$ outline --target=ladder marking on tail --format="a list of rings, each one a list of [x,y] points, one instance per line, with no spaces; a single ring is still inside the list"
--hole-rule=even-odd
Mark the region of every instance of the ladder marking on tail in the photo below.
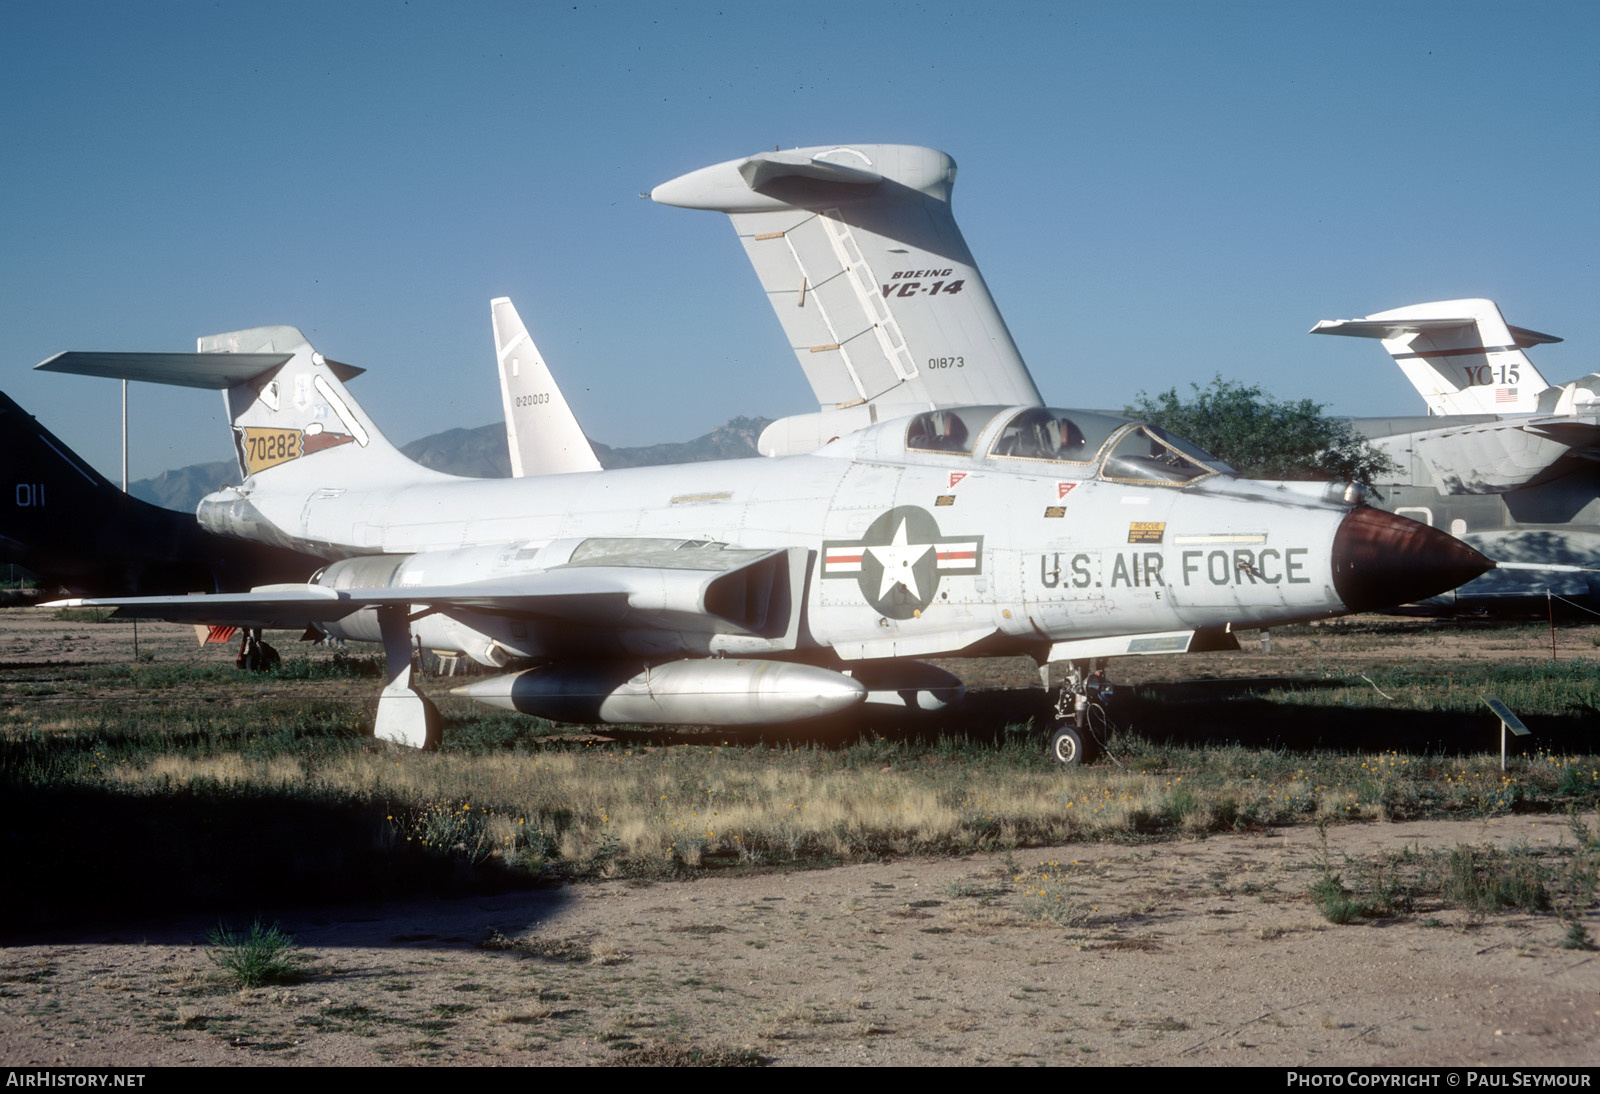
[[[786,232],[783,237],[793,259],[803,278],[811,283],[816,309],[825,329],[834,337],[835,341],[823,347],[813,348],[811,352],[818,352],[822,349],[837,350],[852,384],[864,399],[870,396],[848,352],[842,346],[843,340],[822,297],[815,295],[815,290],[836,278],[838,273],[831,274],[820,282],[813,279],[792,240]]]
[[[510,353],[524,342],[529,340],[529,334],[524,328],[508,343],[502,348],[499,354],[499,360],[503,361]]]
[[[323,377],[319,376],[314,379],[314,387],[326,400],[356,440],[359,446],[366,447],[370,439],[367,432],[332,386]]]
[[[865,312],[875,320],[875,330],[880,348],[896,376],[903,382],[917,376],[917,367],[908,350],[898,324],[886,302],[876,291],[878,281],[849,226],[840,216],[839,210],[832,209],[823,218],[823,223],[836,256],[849,276],[849,281]]]

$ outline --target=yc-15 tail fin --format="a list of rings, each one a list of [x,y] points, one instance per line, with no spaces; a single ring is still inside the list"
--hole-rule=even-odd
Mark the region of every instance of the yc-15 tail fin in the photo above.
[[[1426,402],[1430,415],[1533,413],[1541,409],[1540,395],[1550,387],[1523,351],[1533,345],[1560,342],[1561,338],[1508,325],[1493,300],[1469,299],[1418,304],[1382,312],[1361,319],[1320,321],[1311,332],[1378,338]]]

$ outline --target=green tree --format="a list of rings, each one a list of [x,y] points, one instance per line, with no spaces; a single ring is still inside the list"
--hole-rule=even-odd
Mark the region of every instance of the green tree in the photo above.
[[[1342,420],[1323,414],[1324,405],[1308,399],[1286,402],[1274,400],[1258,386],[1223,380],[1218,374],[1204,389],[1192,383],[1193,397],[1181,400],[1175,388],[1152,396],[1142,391],[1125,412],[1128,416],[1154,424],[1209,451],[1248,478],[1307,480],[1333,479],[1371,484],[1376,478],[1394,469],[1392,461]]]

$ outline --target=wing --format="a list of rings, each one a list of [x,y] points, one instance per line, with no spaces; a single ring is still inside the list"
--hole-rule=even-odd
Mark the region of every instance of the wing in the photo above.
[[[585,628],[656,632],[663,636],[746,637],[746,648],[793,649],[798,637],[800,584],[804,573],[804,550],[662,549],[641,541],[597,541],[576,561],[545,569],[474,581],[440,585],[408,584],[370,588],[338,588],[326,583],[265,585],[243,593],[180,596],[94,597],[55,601],[50,607],[110,607],[118,617],[156,618],[176,622],[281,629],[339,622],[366,609],[400,609],[414,621],[435,613],[461,618],[484,616],[535,623],[548,622]],[[330,566],[320,580],[337,583],[340,571]],[[692,652],[710,652],[704,640]]]
[[[1403,457],[1407,448],[1423,463],[1440,493],[1455,495],[1508,493],[1538,480],[1543,481],[1579,467],[1591,467],[1600,456],[1600,416],[1589,414],[1567,417],[1523,417],[1456,425],[1380,440],[1400,443],[1391,458]]]

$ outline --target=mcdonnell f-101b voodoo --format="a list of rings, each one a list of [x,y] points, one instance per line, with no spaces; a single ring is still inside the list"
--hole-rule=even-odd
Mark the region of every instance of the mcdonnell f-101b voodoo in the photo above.
[[[864,145],[761,154],[700,170],[656,188],[657,201],[732,213],[818,395],[819,410],[769,429],[764,458],[607,471],[572,470],[503,480],[460,480],[404,459],[351,397],[334,368],[292,327],[267,327],[202,338],[196,354],[61,354],[40,368],[222,388],[244,481],[203,499],[198,520],[213,532],[305,551],[329,560],[309,581],[233,595],[96,600],[128,614],[254,626],[314,625],[331,634],[383,642],[389,671],[376,718],[379,736],[415,746],[435,741],[438,721],[410,680],[411,643],[462,651],[507,673],[462,689],[479,700],[560,720],[739,726],[825,715],[872,702],[936,707],[961,691],[958,679],[916,658],[1016,654],[1074,665],[1113,655],[1183,652],[1226,641],[1228,631],[1384,607],[1449,589],[1492,565],[1442,531],[1358,504],[1344,485],[1250,481],[1163,430],[1114,416],[1044,407],[949,213],[954,161],[928,148]],[[1079,731],[1070,716],[1055,736],[1059,759],[1082,756]]]
[[[1546,382],[1525,351],[1560,338],[1507,324],[1497,304],[1484,298],[1414,304],[1357,319],[1320,321],[1311,332],[1379,339],[1424,400],[1429,416],[1355,419],[1350,423],[1390,457],[1396,473],[1375,485],[1382,507],[1449,531],[1499,563],[1494,571],[1429,602],[1429,607],[1451,610],[1546,609],[1549,594],[1594,606],[1600,599],[1600,373],[1555,386]]]

